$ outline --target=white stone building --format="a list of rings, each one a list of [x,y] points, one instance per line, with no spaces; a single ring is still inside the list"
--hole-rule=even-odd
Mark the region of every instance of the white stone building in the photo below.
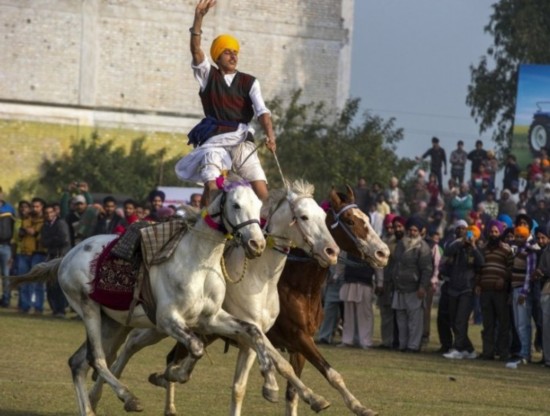
[[[32,120],[93,126],[130,126],[137,129],[170,131],[184,133],[202,117],[197,84],[190,71],[189,34],[188,29],[192,22],[196,0],[0,0],[0,119]],[[203,47],[208,52],[212,39],[220,33],[232,33],[241,41],[240,70],[254,74],[260,80],[265,98],[287,97],[290,91],[301,88],[304,102],[321,101],[340,107],[349,96],[352,28],[354,0],[218,0],[218,4],[205,18],[203,28]]]

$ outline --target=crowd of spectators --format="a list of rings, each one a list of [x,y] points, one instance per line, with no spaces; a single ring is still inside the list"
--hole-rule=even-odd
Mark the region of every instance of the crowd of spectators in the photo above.
[[[398,178],[393,177],[385,187],[379,183],[369,184],[365,178],[360,178],[355,189],[356,203],[370,218],[373,227],[388,245],[391,253],[389,264],[384,268],[382,278],[373,268],[345,267],[339,266],[332,269],[326,288],[325,319],[317,336],[317,342],[323,344],[334,343],[334,332],[340,317],[343,321],[342,347],[385,348],[414,353],[425,347],[430,339],[432,300],[437,298],[437,333],[440,347],[437,351],[448,359],[468,359],[501,360],[511,367],[531,362],[533,351],[542,352],[542,364],[550,368],[550,249],[548,249],[550,218],[550,161],[544,149],[532,162],[523,178],[514,154],[509,154],[501,167],[493,151],[484,149],[482,141],[478,140],[474,149],[467,153],[461,140],[449,157],[450,177],[445,186],[440,181],[448,173],[446,153],[434,136],[431,148],[416,159],[420,163],[426,158],[430,159],[429,174],[419,167],[414,178],[402,188]],[[469,337],[471,324],[482,326],[482,349],[476,351]],[[374,345],[372,335],[374,320],[373,309],[375,302],[379,308],[381,343]],[[361,289],[350,293],[351,282],[361,282]],[[496,184],[497,173],[503,169],[503,183]],[[346,329],[348,319],[356,326],[355,332]],[[469,176],[465,168],[470,164]]]
[[[343,317],[342,347],[373,348],[374,317],[373,308],[376,302],[380,311],[380,343],[376,346],[416,354],[430,341],[432,302],[437,299],[437,331],[441,354],[447,359],[499,359],[515,365],[532,361],[532,350],[543,351],[543,365],[550,366],[550,254],[548,232],[550,224],[550,161],[544,149],[530,164],[522,182],[515,155],[510,154],[500,167],[493,151],[484,149],[481,141],[468,153],[461,140],[450,154],[448,170],[446,153],[434,136],[431,148],[416,159],[421,163],[426,158],[430,159],[429,174],[419,167],[413,179],[403,186],[398,178],[392,177],[386,186],[360,178],[355,189],[356,204],[370,217],[373,228],[389,246],[391,254],[389,264],[382,270],[371,269],[349,255],[348,263],[335,266],[327,283],[324,301],[325,319],[318,333],[318,343],[332,343],[334,330]],[[164,207],[164,193],[153,189],[144,205],[132,200],[117,201],[113,196],[106,196],[100,204],[94,203],[86,182],[72,182],[57,202],[49,203],[38,197],[18,202],[16,209],[2,198],[0,188],[0,269],[3,289],[1,307],[10,307],[12,294],[7,290],[10,275],[23,275],[38,263],[64,255],[72,247],[90,236],[101,234],[122,234],[129,225],[140,220],[155,222],[174,214],[178,207]],[[67,304],[58,285],[27,284],[18,289],[17,309],[22,313],[43,313],[46,298],[55,317],[65,317]],[[468,335],[470,324],[482,325],[482,350],[476,351]],[[200,207],[201,194],[192,194],[190,206]],[[503,169],[502,191],[498,192],[497,172]],[[451,175],[445,186],[442,181],[449,171]],[[469,162],[469,177],[465,171]]]
[[[34,197],[30,201],[22,200],[18,202],[16,208],[4,199],[0,187],[0,271],[2,278],[2,297],[0,306],[6,308],[11,306],[12,292],[9,288],[9,276],[23,275],[39,263],[63,256],[74,246],[89,237],[101,234],[113,234],[122,235],[129,225],[137,221],[157,222],[178,212],[178,207],[172,206],[164,207],[165,196],[163,192],[158,190],[152,190],[145,203],[141,204],[132,199],[121,201],[110,195],[103,198],[101,203],[95,203],[86,182],[71,182],[58,200],[50,203],[39,197]],[[65,318],[68,304],[59,285],[56,281],[46,287],[40,283],[23,284],[17,290],[17,308],[20,313],[27,314],[31,312],[43,315],[46,298],[54,317]],[[201,194],[192,194],[188,205],[200,208]]]

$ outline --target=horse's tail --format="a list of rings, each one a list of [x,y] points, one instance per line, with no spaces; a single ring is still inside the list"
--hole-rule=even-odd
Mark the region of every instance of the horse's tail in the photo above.
[[[42,282],[54,282],[57,278],[58,273],[62,259],[63,258],[57,258],[50,261],[38,264],[33,267],[27,274],[19,276],[10,277],[10,285],[11,289],[14,289],[25,283]]]

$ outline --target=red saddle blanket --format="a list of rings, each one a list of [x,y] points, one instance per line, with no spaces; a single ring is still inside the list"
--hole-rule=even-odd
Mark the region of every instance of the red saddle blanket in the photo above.
[[[138,261],[132,262],[116,257],[111,253],[111,249],[117,243],[118,237],[106,246],[96,259],[91,263],[91,271],[94,275],[94,279],[92,282],[92,290],[90,294],[90,298],[102,305],[115,310],[129,310],[133,297],[134,289],[137,282],[140,265]]]

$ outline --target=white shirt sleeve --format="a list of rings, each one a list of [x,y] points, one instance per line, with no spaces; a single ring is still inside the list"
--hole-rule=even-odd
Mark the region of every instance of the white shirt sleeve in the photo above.
[[[200,86],[200,90],[203,91],[206,87],[211,67],[210,61],[205,57],[204,61],[196,65],[191,64],[195,78],[198,82]]]
[[[250,95],[252,102],[256,118],[266,113],[272,114],[266,106],[262,96],[259,81],[256,79],[253,84],[250,91]]]

